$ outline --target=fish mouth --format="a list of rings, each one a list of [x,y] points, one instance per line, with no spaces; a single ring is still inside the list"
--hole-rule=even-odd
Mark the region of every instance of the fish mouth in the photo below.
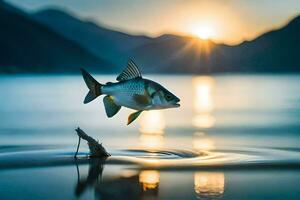
[[[177,101],[173,103],[175,104],[172,104],[176,107],[180,107],[180,102],[179,104],[180,100]]]

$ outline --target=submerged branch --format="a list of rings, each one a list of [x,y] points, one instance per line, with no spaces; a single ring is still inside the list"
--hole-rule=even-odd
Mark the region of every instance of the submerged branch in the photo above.
[[[90,156],[93,157],[97,157],[102,158],[111,156],[102,145],[102,144],[97,141],[93,138],[86,134],[83,130],[78,127],[79,128],[75,129],[79,138],[77,149],[77,150],[74,156],[76,158],[77,156],[80,144],[80,140],[82,139],[87,141],[89,148],[90,152]]]

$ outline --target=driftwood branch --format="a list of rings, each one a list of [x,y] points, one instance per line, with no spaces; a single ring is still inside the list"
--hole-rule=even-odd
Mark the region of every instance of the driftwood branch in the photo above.
[[[78,150],[79,150],[80,142],[81,139],[86,140],[89,147],[90,153],[90,157],[97,157],[102,158],[111,156],[102,145],[102,144],[97,141],[93,138],[86,134],[83,130],[78,127],[78,128],[74,130],[76,131],[79,138],[76,152],[74,156],[76,158],[77,158]]]

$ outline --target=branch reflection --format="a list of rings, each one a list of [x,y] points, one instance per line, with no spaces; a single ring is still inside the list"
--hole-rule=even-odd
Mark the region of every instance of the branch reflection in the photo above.
[[[115,199],[116,200],[130,199],[133,200],[142,200],[157,199],[159,190],[159,172],[155,170],[145,170],[138,172],[133,171],[129,173],[126,171],[119,176],[113,178],[109,178],[103,179],[102,175],[104,167],[103,166],[105,161],[101,159],[90,159],[89,166],[88,175],[84,178],[80,176],[80,170],[76,161],[76,166],[78,178],[77,183],[75,187],[75,194],[78,198],[82,196],[87,190],[89,188],[94,190],[96,199],[107,200]]]

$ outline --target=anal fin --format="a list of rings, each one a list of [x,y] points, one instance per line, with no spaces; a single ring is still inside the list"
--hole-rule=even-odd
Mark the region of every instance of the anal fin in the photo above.
[[[105,108],[106,113],[109,118],[113,117],[121,108],[122,107],[116,104],[115,103],[113,100],[113,98],[111,96],[107,95],[108,96],[105,96],[103,100]]]
[[[141,114],[143,110],[141,110],[136,112],[135,112],[129,115],[127,125],[128,125],[134,121],[136,118],[137,120],[137,117]]]

